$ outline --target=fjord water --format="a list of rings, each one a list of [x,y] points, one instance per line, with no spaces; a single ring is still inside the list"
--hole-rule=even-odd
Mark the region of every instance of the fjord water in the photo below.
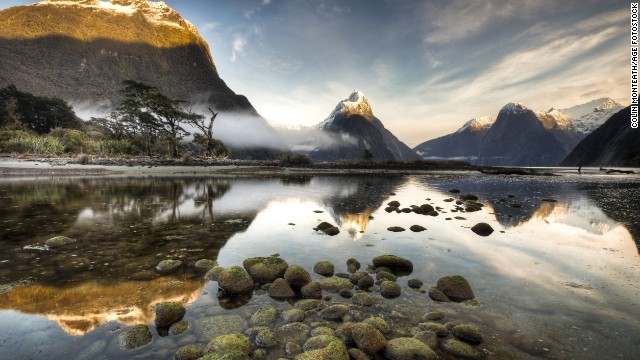
[[[606,358],[633,359],[640,353],[640,258],[638,254],[640,179],[630,176],[503,177],[464,173],[421,176],[297,176],[269,178],[192,177],[12,178],[0,180],[0,331],[0,357],[4,359],[82,359],[171,358],[180,346],[192,344],[204,345],[215,335],[246,330],[246,318],[267,302],[281,310],[292,308],[288,302],[277,302],[260,290],[240,304],[217,300],[217,282],[209,282],[193,270],[192,263],[203,258],[216,260],[222,267],[241,265],[244,258],[278,254],[290,264],[298,264],[310,270],[318,260],[335,262],[337,271],[346,271],[345,260],[353,257],[368,265],[376,255],[395,254],[413,261],[413,274],[399,278],[403,294],[397,299],[376,299],[382,305],[364,310],[365,314],[380,314],[400,333],[417,324],[424,313],[433,309],[446,314],[445,321],[472,323],[483,329],[485,341],[478,346],[491,358],[598,359]],[[152,344],[133,351],[120,350],[116,337],[135,324],[153,324],[151,306],[160,301],[176,301],[188,304],[185,319],[192,325],[181,336],[153,332]],[[423,293],[407,288],[407,278],[422,279],[426,290],[442,276],[460,274],[468,280],[480,304],[436,303]],[[398,200],[403,207],[428,203],[442,208],[438,217],[384,211],[387,201]],[[478,212],[453,212],[458,194],[448,192],[454,188],[477,195],[484,207]],[[161,276],[155,269],[159,260],[180,258],[186,265],[174,274]],[[44,241],[60,234],[78,241],[61,249],[46,249]],[[337,225],[342,231],[333,237],[312,230],[323,220]],[[479,222],[489,223],[495,231],[487,237],[478,236],[469,229]],[[387,231],[389,226],[409,227],[417,223],[427,228],[423,233]],[[267,359],[284,355],[281,345],[267,352]],[[333,294],[333,301],[350,301]]]

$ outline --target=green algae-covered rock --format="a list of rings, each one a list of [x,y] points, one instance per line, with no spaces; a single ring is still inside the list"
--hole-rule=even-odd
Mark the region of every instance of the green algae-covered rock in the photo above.
[[[296,288],[300,288],[312,282],[312,277],[302,266],[293,264],[289,266],[286,270],[284,274],[284,278],[292,287]]]
[[[155,313],[155,318],[154,322],[156,327],[168,327],[175,323],[179,322],[182,319],[186,312],[186,310],[182,305],[175,302],[163,302],[155,305],[153,309]]]
[[[305,313],[303,310],[299,309],[288,309],[290,310],[286,310],[281,313],[281,317],[285,323],[298,322],[299,322],[303,321],[305,317]]]
[[[366,307],[372,306],[375,302],[375,298],[372,296],[368,294],[364,293],[356,293],[351,299],[351,300],[354,304]]]
[[[180,268],[182,265],[182,261],[178,260],[166,259],[168,260],[163,260],[156,266],[156,270],[162,274],[168,274],[173,272]]]
[[[320,317],[326,320],[339,320],[348,313],[349,307],[344,304],[335,304],[329,306],[318,313]]]
[[[439,302],[452,302],[452,300],[447,297],[443,292],[435,287],[431,287],[429,290],[429,297],[433,300]]]
[[[252,327],[245,331],[245,335],[249,336],[253,340],[256,347],[261,348],[269,348],[274,347],[278,345],[278,340],[275,333],[271,328],[264,326],[258,326],[256,327]]]
[[[438,358],[435,352],[425,344],[418,340],[413,338],[401,337],[388,341],[384,353],[386,358],[390,360],[403,360],[407,359],[418,360],[434,360]]]
[[[274,281],[275,279],[283,277],[288,267],[288,265],[286,261],[278,257],[255,257],[253,258],[249,258],[243,261],[243,266],[247,271],[254,282],[261,283],[269,283]]]
[[[267,325],[275,321],[277,317],[277,309],[273,306],[268,304],[263,306],[259,309],[251,316],[250,321],[250,326],[260,326]]]
[[[357,323],[352,327],[351,332],[353,340],[358,348],[364,352],[370,354],[375,354],[386,346],[387,342],[383,334],[376,328],[366,323]]]
[[[319,261],[314,265],[313,270],[316,273],[323,276],[333,276],[335,269],[335,267],[333,263],[329,261]]]
[[[444,325],[439,323],[433,322],[427,322],[425,323],[421,323],[417,326],[422,330],[434,331],[433,332],[440,337],[444,337],[448,335],[449,333],[449,329]]]
[[[205,273],[217,265],[215,261],[214,260],[206,259],[201,259],[195,262],[194,266],[195,270],[201,273]]]
[[[305,285],[300,288],[300,292],[303,298],[310,299],[321,299],[322,297],[322,288],[318,282],[313,281]]]
[[[465,278],[459,275],[454,275],[452,276],[446,276],[439,279],[437,283],[437,289],[441,291],[450,299],[456,302],[461,302],[466,300],[470,300],[476,298],[469,284]]]
[[[272,283],[270,285],[268,289],[268,295],[276,299],[290,299],[296,297],[296,293],[286,281],[282,278],[278,278]]]
[[[173,360],[197,360],[203,356],[203,352],[201,348],[195,345],[188,345],[180,348],[178,350],[174,356]]]
[[[125,332],[120,334],[118,340],[119,344],[122,349],[129,350],[135,349],[143,346],[149,344],[152,340],[152,335],[150,330],[147,325],[136,325],[130,329]]]
[[[237,266],[233,266],[220,272],[218,276],[218,286],[228,294],[231,295],[247,294],[252,292],[254,284],[250,276],[245,269]]]
[[[371,317],[364,320],[364,323],[368,324],[379,330],[381,333],[385,334],[389,333],[391,329],[387,322],[382,318],[380,317]]]
[[[78,240],[62,236],[56,236],[45,241],[45,246],[48,248],[57,248],[65,246],[76,242]]]
[[[373,260],[373,264],[375,268],[382,267],[386,267],[392,270],[396,270],[413,271],[413,265],[411,261],[398,256],[392,255],[382,255],[380,256],[376,256]]]
[[[477,344],[483,342],[483,337],[482,332],[476,326],[465,324],[455,326],[451,329],[451,333],[456,337],[462,340],[472,343]]]
[[[323,290],[335,293],[337,293],[344,289],[351,290],[354,285],[352,282],[347,279],[334,277],[324,278],[319,280],[318,283]]]
[[[208,270],[204,277],[206,279],[212,281],[217,281],[219,276],[225,269],[219,266],[215,266]]]
[[[380,292],[382,296],[388,299],[395,298],[399,297],[401,294],[401,289],[400,285],[395,282],[391,281],[383,281],[380,285]]]
[[[217,354],[228,353],[235,353],[243,355],[250,356],[252,351],[251,341],[243,334],[228,334],[214,338],[206,347],[204,353],[209,354],[213,353]]]
[[[482,359],[483,355],[481,352],[472,346],[464,342],[454,339],[447,339],[441,344],[441,348],[448,353],[457,357],[466,359],[477,360]]]
[[[169,333],[172,335],[179,335],[183,333],[188,330],[190,326],[189,322],[184,321],[180,321],[170,326]]]

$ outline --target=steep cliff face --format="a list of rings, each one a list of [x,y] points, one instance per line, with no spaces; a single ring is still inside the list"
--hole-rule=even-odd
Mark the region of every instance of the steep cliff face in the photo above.
[[[47,0],[33,5],[13,7],[0,12],[0,87],[12,83],[21,89],[38,95],[57,96],[74,103],[83,102],[111,105],[122,99],[119,91],[123,80],[131,79],[158,87],[170,97],[205,102],[223,111],[244,111],[257,114],[246,98],[235,94],[219,76],[207,45],[194,26],[165,4],[143,0],[112,0],[108,2],[95,0]]]

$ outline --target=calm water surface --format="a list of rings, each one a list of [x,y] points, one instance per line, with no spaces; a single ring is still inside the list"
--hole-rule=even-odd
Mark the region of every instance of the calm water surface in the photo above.
[[[446,313],[445,321],[472,323],[482,328],[486,340],[477,347],[495,359],[637,359],[640,352],[640,262],[637,244],[640,240],[640,179],[624,176],[499,177],[464,173],[423,176],[371,177],[201,178],[116,177],[96,178],[12,178],[0,181],[0,359],[115,359],[138,358],[171,359],[178,347],[189,344],[205,345],[215,335],[246,330],[246,318],[267,302],[284,311],[292,306],[286,302],[277,302],[258,290],[242,304],[217,300],[217,283],[206,281],[189,266],[199,259],[215,259],[222,267],[241,265],[244,258],[278,254],[290,264],[299,264],[310,270],[318,260],[334,261],[337,271],[346,271],[345,261],[352,256],[368,265],[376,255],[395,254],[412,260],[415,272],[398,280],[404,289],[401,298],[387,300],[378,296],[379,306],[364,310],[365,314],[380,314],[394,326],[394,334],[406,335],[426,311],[437,310]],[[178,336],[162,336],[154,330],[152,344],[129,352],[118,348],[117,335],[136,324],[153,324],[151,306],[160,301],[177,301],[187,304],[188,331]],[[466,276],[480,305],[439,304],[406,286],[408,278],[420,278],[428,290],[440,277],[455,274]],[[405,207],[427,203],[441,207],[439,217],[384,212],[387,201],[397,200]],[[452,212],[458,195],[448,192],[453,188],[478,195],[484,209],[471,213]],[[161,276],[154,270],[159,261],[170,258],[182,260],[188,265],[173,275]],[[59,234],[79,240],[66,248],[46,250],[44,241]],[[342,231],[332,238],[312,230],[321,220],[336,224]],[[469,229],[478,222],[488,222],[496,231],[488,237],[479,237]],[[409,227],[415,223],[428,228],[422,233],[387,231],[388,226]],[[267,359],[283,356],[280,346],[267,352]],[[334,294],[333,301],[351,302]],[[558,202],[541,201],[550,197]]]

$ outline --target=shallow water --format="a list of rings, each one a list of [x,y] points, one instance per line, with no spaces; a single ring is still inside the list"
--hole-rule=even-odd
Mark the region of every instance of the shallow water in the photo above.
[[[182,259],[188,266],[200,258],[215,259],[222,267],[241,265],[244,258],[278,254],[290,264],[299,264],[310,270],[319,259],[335,262],[337,271],[346,271],[345,261],[352,256],[367,265],[375,255],[394,254],[410,259],[415,266],[412,275],[398,279],[404,290],[400,298],[389,300],[378,297],[379,306],[363,310],[365,315],[380,314],[396,327],[395,334],[405,334],[428,309],[445,312],[447,321],[474,323],[484,331],[485,341],[478,346],[491,358],[600,359],[605,358],[634,359],[640,351],[640,262],[638,250],[640,179],[627,176],[504,177],[459,173],[424,176],[383,177],[341,176],[305,176],[278,178],[163,178],[155,177],[39,178],[4,179],[0,180],[0,357],[4,359],[79,359],[170,358],[181,345],[207,343],[229,319],[246,329],[246,318],[264,303],[272,303],[280,310],[291,308],[288,302],[276,302],[259,290],[244,304],[229,304],[217,299],[217,283],[206,281],[189,266],[165,277],[153,270],[162,259]],[[178,336],[162,336],[153,330],[153,343],[135,351],[119,350],[116,337],[130,326],[153,323],[152,304],[171,300],[188,304],[185,319],[191,323],[190,330]],[[420,278],[427,289],[444,275],[461,274],[469,281],[480,305],[440,304],[406,286],[408,278]],[[398,200],[404,207],[428,203],[442,208],[438,217],[384,211],[387,201]],[[479,212],[452,212],[457,195],[448,192],[454,188],[477,195],[484,206]],[[61,249],[45,249],[44,241],[60,234],[78,241]],[[312,230],[321,220],[339,225],[341,233],[331,237]],[[469,228],[479,222],[488,222],[496,231],[486,238],[476,235]],[[428,229],[416,234],[407,229],[416,223]],[[282,356],[282,348],[268,351],[267,358]],[[389,226],[402,226],[408,231],[397,233],[387,231]],[[333,301],[351,302],[334,295]]]

